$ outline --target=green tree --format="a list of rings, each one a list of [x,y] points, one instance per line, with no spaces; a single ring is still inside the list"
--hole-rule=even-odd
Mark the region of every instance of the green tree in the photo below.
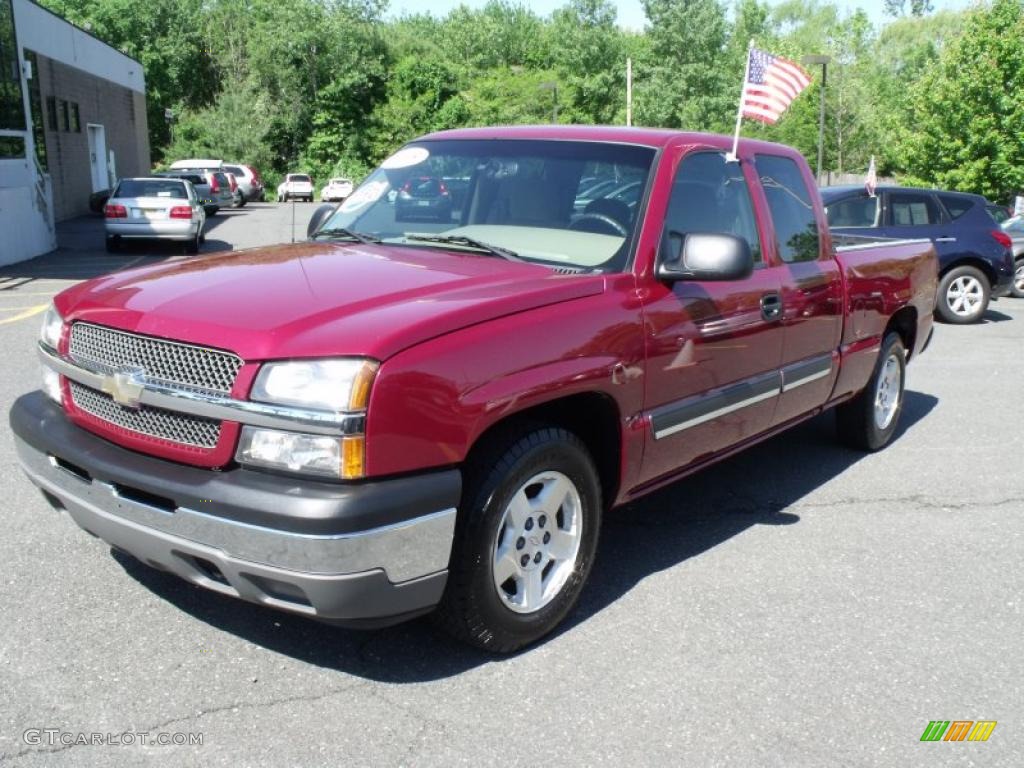
[[[729,130],[730,116],[739,94],[739,83],[730,84],[722,67],[728,31],[724,5],[716,0],[643,0],[643,6],[649,22],[647,55],[639,62],[636,94],[637,120],[639,124],[691,130]]]
[[[979,193],[996,200],[1004,200],[1024,188],[1024,144],[1020,139],[1020,127],[1024,122],[1024,104],[1018,96],[1024,92],[1024,6],[1020,0],[994,0],[990,8],[980,7],[967,13],[963,33],[945,46],[937,65],[929,69],[911,87],[910,108],[899,142],[906,169],[911,179],[945,188]]]

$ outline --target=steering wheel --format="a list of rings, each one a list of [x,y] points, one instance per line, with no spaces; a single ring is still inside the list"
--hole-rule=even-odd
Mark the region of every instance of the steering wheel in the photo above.
[[[580,223],[593,222],[598,222],[612,229],[614,233],[626,238],[628,234],[627,228],[618,221],[610,216],[601,213],[589,212],[581,215],[569,225],[568,229],[582,231],[594,231],[585,227],[580,227]]]

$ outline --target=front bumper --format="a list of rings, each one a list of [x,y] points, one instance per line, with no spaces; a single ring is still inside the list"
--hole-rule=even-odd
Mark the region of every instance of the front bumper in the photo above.
[[[18,457],[26,473],[53,505],[66,511],[81,528],[144,562],[205,588],[263,605],[340,624],[368,626],[389,624],[430,610],[439,601],[445,585],[461,481],[456,469],[379,482],[348,485],[305,480],[240,469],[218,472],[176,464],[120,448],[70,423],[61,409],[37,391],[17,399],[10,414]]]

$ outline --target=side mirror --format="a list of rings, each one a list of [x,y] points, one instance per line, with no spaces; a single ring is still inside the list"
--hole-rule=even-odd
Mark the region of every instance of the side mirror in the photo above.
[[[335,210],[336,206],[332,204],[323,204],[315,210],[307,226],[307,238],[311,238],[315,232],[319,229],[324,222]]]
[[[727,281],[744,279],[752,273],[754,265],[753,258],[748,242],[743,238],[721,233],[693,233],[683,234],[673,230],[665,230],[659,251],[658,277],[668,281],[692,280],[697,281]]]

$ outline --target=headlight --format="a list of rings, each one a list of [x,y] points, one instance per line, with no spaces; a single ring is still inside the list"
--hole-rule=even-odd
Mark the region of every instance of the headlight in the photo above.
[[[263,366],[254,383],[251,395],[253,401],[340,413],[362,412],[367,408],[371,386],[379,364],[370,360],[354,358],[270,363]],[[327,436],[245,426],[242,431],[236,458],[239,463],[292,472],[318,475],[349,480],[365,476],[365,439],[363,435]]]
[[[364,475],[364,439],[362,435],[356,436],[336,437],[298,433],[244,426],[235,460],[244,464],[292,472],[344,479],[358,479]]]
[[[40,333],[40,340],[53,350],[57,349],[60,341],[63,325],[63,319],[52,304],[51,304],[43,316],[43,321]]]
[[[331,360],[296,361],[265,364],[257,377],[250,398],[255,401],[340,412],[365,410],[368,402],[370,387],[377,369],[377,362],[362,359],[335,359]]]

